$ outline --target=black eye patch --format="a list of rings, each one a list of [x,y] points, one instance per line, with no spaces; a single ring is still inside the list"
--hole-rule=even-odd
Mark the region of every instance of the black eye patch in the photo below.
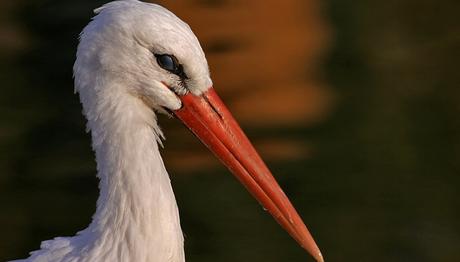
[[[174,55],[164,54],[155,54],[156,59],[159,66],[164,69],[170,72],[179,76],[183,80],[188,78],[183,69],[183,66],[179,63],[177,59]]]

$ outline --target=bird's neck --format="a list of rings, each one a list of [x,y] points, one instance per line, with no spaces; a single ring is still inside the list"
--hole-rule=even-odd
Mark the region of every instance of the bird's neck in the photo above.
[[[184,261],[183,238],[180,226],[177,206],[168,175],[160,155],[157,141],[160,134],[154,113],[143,104],[141,100],[128,94],[117,94],[116,84],[111,90],[110,94],[103,95],[107,101],[96,106],[96,112],[86,112],[88,119],[88,126],[92,133],[93,145],[96,155],[100,193],[97,203],[97,209],[90,226],[82,233],[91,239],[92,247],[86,247],[93,252],[105,251],[99,261]]]

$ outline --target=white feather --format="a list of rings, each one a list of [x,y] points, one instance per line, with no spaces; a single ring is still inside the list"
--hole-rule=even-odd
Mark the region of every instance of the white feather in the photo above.
[[[178,86],[179,79],[158,66],[153,53],[174,54],[184,67],[187,77],[187,90],[199,95],[212,85],[206,59],[197,39],[188,26],[173,14],[160,6],[132,0],[110,2],[94,11],[98,14],[89,25],[83,30],[74,67],[75,89],[80,95],[84,114],[88,120],[87,127],[92,136],[92,145],[96,155],[100,192],[96,212],[90,225],[73,237],[61,237],[42,242],[40,250],[32,252],[30,257],[19,261],[40,262],[92,262],[96,261],[175,262],[184,261],[183,240],[179,219],[179,214],[169,178],[160,155],[157,142],[161,142],[162,133],[158,126],[153,109],[167,108],[172,110],[180,108],[181,102],[173,92],[165,87],[164,82],[169,86]]]

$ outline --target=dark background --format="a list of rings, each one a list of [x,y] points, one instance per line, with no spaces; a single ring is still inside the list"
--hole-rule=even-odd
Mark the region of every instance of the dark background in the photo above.
[[[459,53],[460,45],[459,1],[449,0],[364,1],[310,0],[266,1],[195,0],[191,1],[159,1],[190,24],[201,41],[208,58],[215,85],[304,218],[328,261],[460,261],[460,118]],[[86,227],[94,211],[98,192],[94,158],[78,98],[73,92],[72,65],[74,61],[78,34],[92,16],[92,10],[106,1],[36,0],[2,1],[0,8],[0,261],[26,257],[28,252],[39,248],[40,241],[59,236],[69,236]],[[309,258],[216,160],[175,119],[159,118],[167,138],[163,152],[180,208],[188,261],[305,261]]]

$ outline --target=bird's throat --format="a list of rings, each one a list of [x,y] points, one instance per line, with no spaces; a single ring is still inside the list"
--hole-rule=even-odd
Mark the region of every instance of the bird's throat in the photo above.
[[[168,175],[159,152],[157,141],[158,137],[155,116],[151,115],[147,122],[148,115],[153,113],[134,97],[127,97],[125,102],[118,100],[117,104],[106,110],[97,121],[93,121],[89,117],[89,127],[92,133],[93,145],[96,155],[98,174],[100,181],[100,196],[97,202],[97,209],[90,226],[83,232],[92,238],[90,250],[111,250],[109,255],[114,257],[101,257],[102,261],[184,261],[183,246],[183,238],[180,226],[177,206]]]

